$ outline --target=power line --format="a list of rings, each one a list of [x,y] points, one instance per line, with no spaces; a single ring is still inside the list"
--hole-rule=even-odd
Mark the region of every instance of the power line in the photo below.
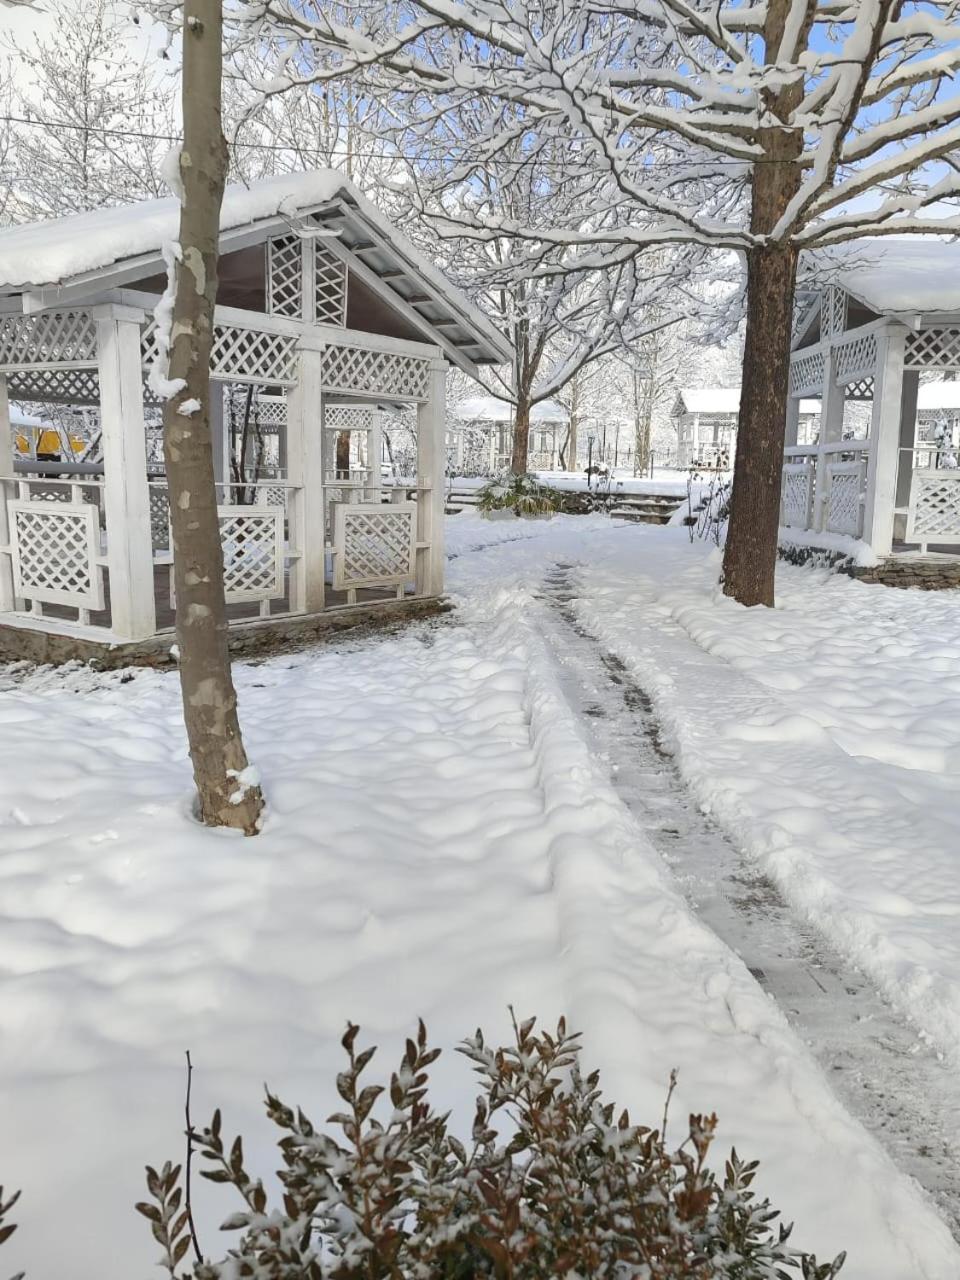
[[[89,125],[67,121],[4,114],[0,116],[0,123],[23,124],[34,128],[51,129],[66,129],[110,137],[174,143],[182,142],[181,135],[141,131]],[[699,168],[719,165],[745,167],[750,164],[778,163],[759,157],[750,161],[731,158],[707,158],[700,164],[694,161],[655,160],[638,166],[643,171],[658,168]],[[338,154],[335,150],[289,144],[237,141],[229,142],[232,147],[265,151],[306,153],[323,158]],[[342,155],[356,158],[422,160],[423,156],[396,151],[365,151],[351,147]],[[497,156],[489,158],[488,162],[497,165],[512,165],[527,168],[537,157],[531,156],[525,159],[512,159]],[[486,160],[479,158],[473,161],[462,160],[460,164],[484,164]]]

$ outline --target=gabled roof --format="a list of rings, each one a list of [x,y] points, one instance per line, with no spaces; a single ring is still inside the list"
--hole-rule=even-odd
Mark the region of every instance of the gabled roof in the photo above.
[[[379,283],[382,292],[423,335],[423,340],[442,346],[450,359],[469,372],[474,365],[509,362],[511,348],[489,319],[458,290],[341,174],[330,169],[266,178],[247,187],[235,185],[226,188],[221,213],[221,252],[279,235],[306,215],[333,233],[355,261],[358,274]],[[161,246],[177,238],[180,206],[176,198],[148,200],[34,224],[0,230],[0,294],[40,295],[39,305],[50,305],[63,295],[77,299],[149,277],[162,269]]]
[[[481,396],[464,399],[451,407],[451,415],[461,422],[486,421],[497,423],[513,422],[514,406],[506,400],[489,396]],[[567,411],[555,401],[545,400],[532,405],[530,411],[530,423],[566,423],[570,417]]]

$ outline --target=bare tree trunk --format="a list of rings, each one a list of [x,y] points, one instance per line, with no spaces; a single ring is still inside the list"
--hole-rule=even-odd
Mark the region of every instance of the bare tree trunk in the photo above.
[[[737,444],[730,517],[723,564],[723,592],[741,604],[773,606],[793,311],[798,251],[790,244],[767,239],[747,252],[747,320]],[[764,151],[764,162],[755,164],[752,185],[751,231],[759,237],[769,237],[800,187],[801,173],[798,163],[804,141],[798,130],[767,126],[757,132]],[[767,115],[785,121],[801,101],[804,90],[802,80],[762,92]],[[769,0],[764,19],[763,37],[767,53],[780,47],[791,12],[791,0]],[[812,20],[813,6],[809,4],[804,21],[808,30]]]
[[[571,387],[571,400],[568,443],[568,456],[569,460],[568,469],[573,472],[577,472],[578,435],[580,412],[580,383],[578,377],[573,380]]]
[[[335,457],[335,466],[337,478],[344,479],[349,479],[350,471],[350,451],[351,437],[349,431],[342,431],[337,434]]]
[[[183,384],[164,405],[164,448],[170,496],[181,686],[186,727],[202,819],[206,825],[239,828],[249,835],[257,833],[264,800],[248,764],[241,737],[228,651],[222,551],[217,510],[209,416],[209,373],[217,283],[219,216],[227,167],[227,150],[221,127],[221,0],[186,0],[184,6],[182,86],[184,141],[180,165],[183,192],[180,225],[181,260],[177,268],[168,378]]]
[[[511,473],[515,476],[520,476],[526,474],[528,467],[529,436],[530,426],[530,400],[528,394],[521,394],[515,408],[511,465]]]
[[[748,256],[747,320],[741,400],[730,517],[724,559],[724,592],[744,605],[773,605],[781,495],[781,488],[796,262],[796,252],[789,246],[753,250]]]

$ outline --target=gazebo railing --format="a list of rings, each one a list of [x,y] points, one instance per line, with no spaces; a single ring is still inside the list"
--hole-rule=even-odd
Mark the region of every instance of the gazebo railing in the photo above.
[[[847,440],[786,448],[782,479],[781,525],[795,530],[841,534],[859,538],[863,532],[870,442],[866,440]]]

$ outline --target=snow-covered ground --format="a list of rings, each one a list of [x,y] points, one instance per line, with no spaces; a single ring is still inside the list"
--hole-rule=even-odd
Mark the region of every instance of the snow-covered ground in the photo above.
[[[450,584],[459,612],[432,625],[236,668],[243,722],[271,804],[266,830],[255,841],[204,830],[190,820],[190,780],[175,677],[148,672],[97,678],[81,671],[31,676],[0,691],[0,967],[0,1116],[4,1185],[24,1187],[19,1231],[0,1256],[8,1272],[27,1266],[32,1280],[127,1280],[148,1273],[156,1249],[133,1211],[143,1164],[182,1154],[183,1050],[193,1052],[195,1119],[222,1105],[228,1130],[244,1130],[253,1166],[276,1167],[258,1108],[262,1080],[318,1118],[332,1110],[341,1029],[350,1016],[389,1063],[418,1015],[447,1047],[480,1024],[490,1037],[506,1033],[508,1003],[551,1022],[562,1011],[585,1032],[587,1059],[600,1065],[610,1095],[655,1122],[671,1067],[680,1067],[676,1133],[688,1109],[716,1109],[722,1119],[716,1160],[729,1143],[762,1161],[762,1187],[796,1224],[796,1242],[824,1257],[847,1247],[849,1280],[956,1280],[960,1251],[923,1196],[838,1103],[804,1047],[737,958],[694,918],[645,835],[620,801],[568,704],[540,627],[542,576],[558,561],[576,565],[584,617],[652,692],[694,788],[791,896],[950,1048],[960,1045],[957,802],[951,784],[960,726],[960,598],[888,591],[793,568],[781,573],[782,610],[745,612],[715,596],[715,555],[679,531],[615,525],[600,517],[490,523],[465,514],[449,520]],[[469,1067],[446,1052],[436,1071],[437,1100],[471,1119]],[[202,1229],[208,1240],[228,1200],[202,1184]]]

